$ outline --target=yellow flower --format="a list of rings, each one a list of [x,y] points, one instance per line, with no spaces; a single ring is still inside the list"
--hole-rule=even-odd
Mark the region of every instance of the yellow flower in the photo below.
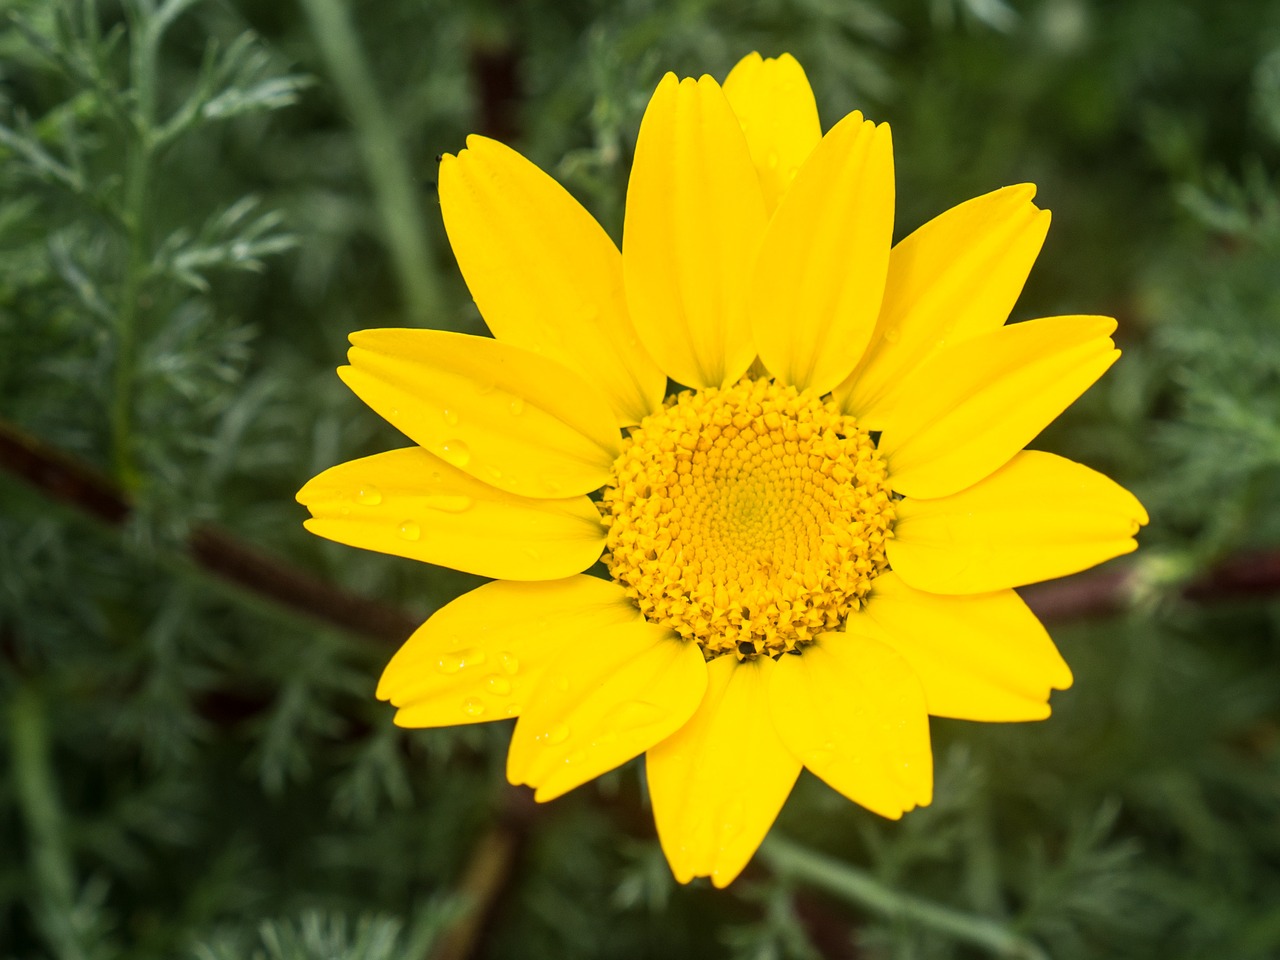
[[[516,718],[506,773],[547,801],[643,753],[659,837],[677,879],[730,883],[755,852],[804,766],[853,801],[892,819],[932,798],[928,715],[997,722],[1046,718],[1050,690],[1067,688],[1072,676],[1043,628],[1011,588],[1071,573],[1132,550],[1146,512],[1130,493],[1084,465],[1023,448],[1116,360],[1109,317],[1061,316],[1004,326],[1049,227],[1029,184],[1000,189],[945,212],[891,248],[894,184],[890,131],[852,112],[822,136],[812,91],[796,60],[749,55],[725,81],[663,78],[641,123],[627,198],[622,252],[564,188],[510,148],[478,136],[440,165],[443,220],[464,277],[495,339],[432,330],[372,329],[354,334],[343,381],[417,445],[332,467],[298,493],[320,537],[495,578],[437,611],[390,661],[378,690],[408,728]],[[602,557],[609,576],[582,574]]]

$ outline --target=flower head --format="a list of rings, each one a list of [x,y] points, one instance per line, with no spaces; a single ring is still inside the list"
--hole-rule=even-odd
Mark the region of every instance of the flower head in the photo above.
[[[1133,496],[1102,475],[1062,457],[1022,449],[1116,360],[1111,318],[1069,315],[1004,325],[1049,227],[1029,184],[997,190],[943,213],[891,248],[895,188],[889,130],[852,112],[823,135],[808,80],[794,58],[748,56],[725,81],[663,78],[643,117],[628,191],[622,252],[565,189],[510,148],[478,136],[440,165],[440,196],[448,238],[493,339],[429,330],[366,330],[353,335],[344,382],[417,445],[336,466],[300,491],[312,531],[330,539],[496,578],[438,610],[390,661],[378,690],[405,727],[429,727],[516,717],[507,776],[547,801],[643,753],[660,841],[679,880],[706,875],[722,887],[743,869],[775,818],[803,766],[857,803],[892,818],[932,798],[928,715],[1003,722],[1047,717],[1049,691],[1069,686],[1072,674],[1013,587],[1074,572],[1131,550],[1146,513]],[[602,557],[609,577],[582,573]]]

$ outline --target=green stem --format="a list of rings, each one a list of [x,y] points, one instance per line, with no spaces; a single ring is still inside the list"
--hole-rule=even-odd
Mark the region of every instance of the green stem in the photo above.
[[[130,57],[131,78],[136,105],[125,174],[125,191],[123,217],[128,243],[128,253],[117,317],[117,345],[111,414],[112,458],[117,479],[128,493],[137,489],[139,479],[133,456],[132,433],[141,288],[148,264],[147,237],[150,208],[149,189],[154,157],[155,87],[158,49],[164,23],[156,15],[137,11],[133,17]]]
[[[126,171],[125,222],[128,235],[128,252],[123,287],[117,315],[116,355],[111,420],[113,466],[118,481],[128,493],[137,489],[139,479],[132,451],[132,426],[137,358],[138,320],[142,279],[146,266],[144,224],[147,214],[147,179],[150,173],[151,159],[149,145],[143,142],[136,142],[131,149]]]
[[[419,323],[439,315],[442,303],[434,271],[429,238],[410,167],[393,124],[381,103],[370,68],[357,41],[355,29],[343,0],[301,0],[319,48],[353,125],[374,194],[375,203],[410,318]]]
[[[759,856],[781,876],[796,879],[841,897],[868,910],[893,920],[915,923],[951,937],[986,949],[995,955],[1018,960],[1049,960],[1039,946],[997,922],[898,892],[884,885],[870,874],[776,836],[770,836],[761,847]]]
[[[19,809],[28,837],[35,881],[33,895],[37,899],[33,906],[40,925],[56,956],[62,960],[83,960],[86,954],[80,939],[76,916],[74,872],[70,856],[64,844],[65,835],[51,758],[51,747],[45,722],[44,705],[35,690],[28,686],[18,691],[9,709],[9,734],[13,775]]]

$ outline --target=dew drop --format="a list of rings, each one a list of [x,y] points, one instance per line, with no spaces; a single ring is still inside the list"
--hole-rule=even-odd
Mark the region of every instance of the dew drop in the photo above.
[[[488,679],[487,683],[490,691],[499,696],[506,696],[511,692],[512,686],[510,680],[503,676],[495,674]]]
[[[516,703],[509,703],[505,710],[507,716],[512,717],[516,716],[520,713],[521,705]]]
[[[490,466],[488,470],[491,477],[496,480],[501,479],[502,476],[502,472],[499,468]]]
[[[372,485],[367,485],[360,488],[356,494],[355,498],[358,503],[369,506],[375,506],[381,503],[383,499],[381,491],[376,487]]]
[[[343,506],[340,510],[340,514],[345,517],[345,516],[349,516],[351,511],[349,507]]]
[[[484,713],[485,709],[484,703],[480,700],[476,698],[469,698],[464,702],[463,707],[464,712],[470,716],[478,716]]]
[[[563,762],[567,765],[575,765],[584,761],[588,755],[587,751],[583,750],[578,750],[569,754],[565,757]]]
[[[432,495],[424,498],[423,503],[428,507],[435,510],[448,513],[460,513],[464,512],[472,507],[473,501],[470,497],[458,495]]]
[[[439,672],[450,674],[456,673],[463,668],[482,665],[487,659],[485,651],[478,648],[467,648],[446,653],[441,656],[438,663]]]
[[[503,652],[499,654],[499,660],[503,670],[509,675],[515,675],[519,669],[519,661],[515,656],[507,652]]]
[[[516,416],[523,414],[525,407],[525,403],[523,399],[519,397],[513,397],[510,402],[508,408],[511,415]]]
[[[836,758],[836,744],[829,741],[821,745],[818,749],[812,751],[806,762],[812,766],[824,766],[833,762]]]
[[[767,158],[767,165],[770,170],[775,170],[779,167],[780,159],[778,153],[775,151],[770,151]]]
[[[567,724],[562,723],[557,724],[537,738],[549,745],[557,745],[566,741],[570,735],[570,729]]]
[[[885,330],[883,336],[884,340],[889,343],[897,343],[901,338],[901,329],[897,326],[891,326]]]
[[[476,384],[476,390],[477,394],[482,396],[490,394],[496,389],[496,384],[490,381],[482,381]]]
[[[443,459],[450,464],[459,468],[465,467],[470,462],[471,454],[468,446],[461,440],[454,439],[445,442],[441,447],[440,452]]]
[[[619,705],[612,713],[610,717],[610,725],[624,730],[642,727],[653,723],[666,716],[666,711],[661,707],[650,702],[638,700],[632,700]]]
[[[421,529],[419,524],[412,520],[406,520],[399,526],[399,536],[403,539],[411,542],[419,540],[421,536]]]
[[[744,821],[745,807],[741,801],[735,800],[725,809],[722,820],[718,829],[718,841],[721,846],[727,845],[743,833],[744,827]]]
[[[456,426],[459,424],[460,418],[459,414],[454,410],[447,408],[443,410],[443,418],[446,424],[450,426]]]

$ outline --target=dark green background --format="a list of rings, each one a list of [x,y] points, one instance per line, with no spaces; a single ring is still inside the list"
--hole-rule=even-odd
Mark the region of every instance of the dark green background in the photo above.
[[[404,957],[512,957],[1036,957],[1264,958],[1280,956],[1280,680],[1274,551],[1280,538],[1280,6],[1239,0],[902,0],[444,2],[439,0],[201,2],[0,0],[0,155],[0,432],[105,473],[133,507],[116,525],[47,471],[28,484],[8,457],[0,488],[0,958],[390,959]],[[855,107],[894,127],[900,236],[952,204],[1011,182],[1036,181],[1054,227],[1014,318],[1073,312],[1115,314],[1125,358],[1035,445],[1089,462],[1138,492],[1153,516],[1112,614],[1081,619],[1068,610],[1053,631],[1078,678],[1041,725],[932,724],[938,773],[934,804],[893,824],[855,807],[806,774],[777,824],[794,857],[761,858],[728,892],[674,885],[657,848],[635,763],[536,812],[503,785],[506,725],[404,733],[371,692],[393,644],[332,626],[212,576],[193,559],[191,537],[212,522],[268,556],[262,589],[297,569],[421,618],[475,579],[326,543],[304,533],[293,492],[320,468],[404,442],[343,388],[334,373],[353,328],[413,324],[477,331],[480,322],[445,246],[434,189],[435,155],[460,149],[469,131],[502,137],[558,176],[617,237],[629,159],[644,102],[663,71],[722,76],[749,50],[794,53],[807,68],[827,126]],[[1225,561],[1258,582],[1255,597],[1212,583],[1187,600],[1182,589]],[[464,936],[469,891],[493,891],[478,937]],[[502,883],[476,886],[475,866],[495,863]]]

